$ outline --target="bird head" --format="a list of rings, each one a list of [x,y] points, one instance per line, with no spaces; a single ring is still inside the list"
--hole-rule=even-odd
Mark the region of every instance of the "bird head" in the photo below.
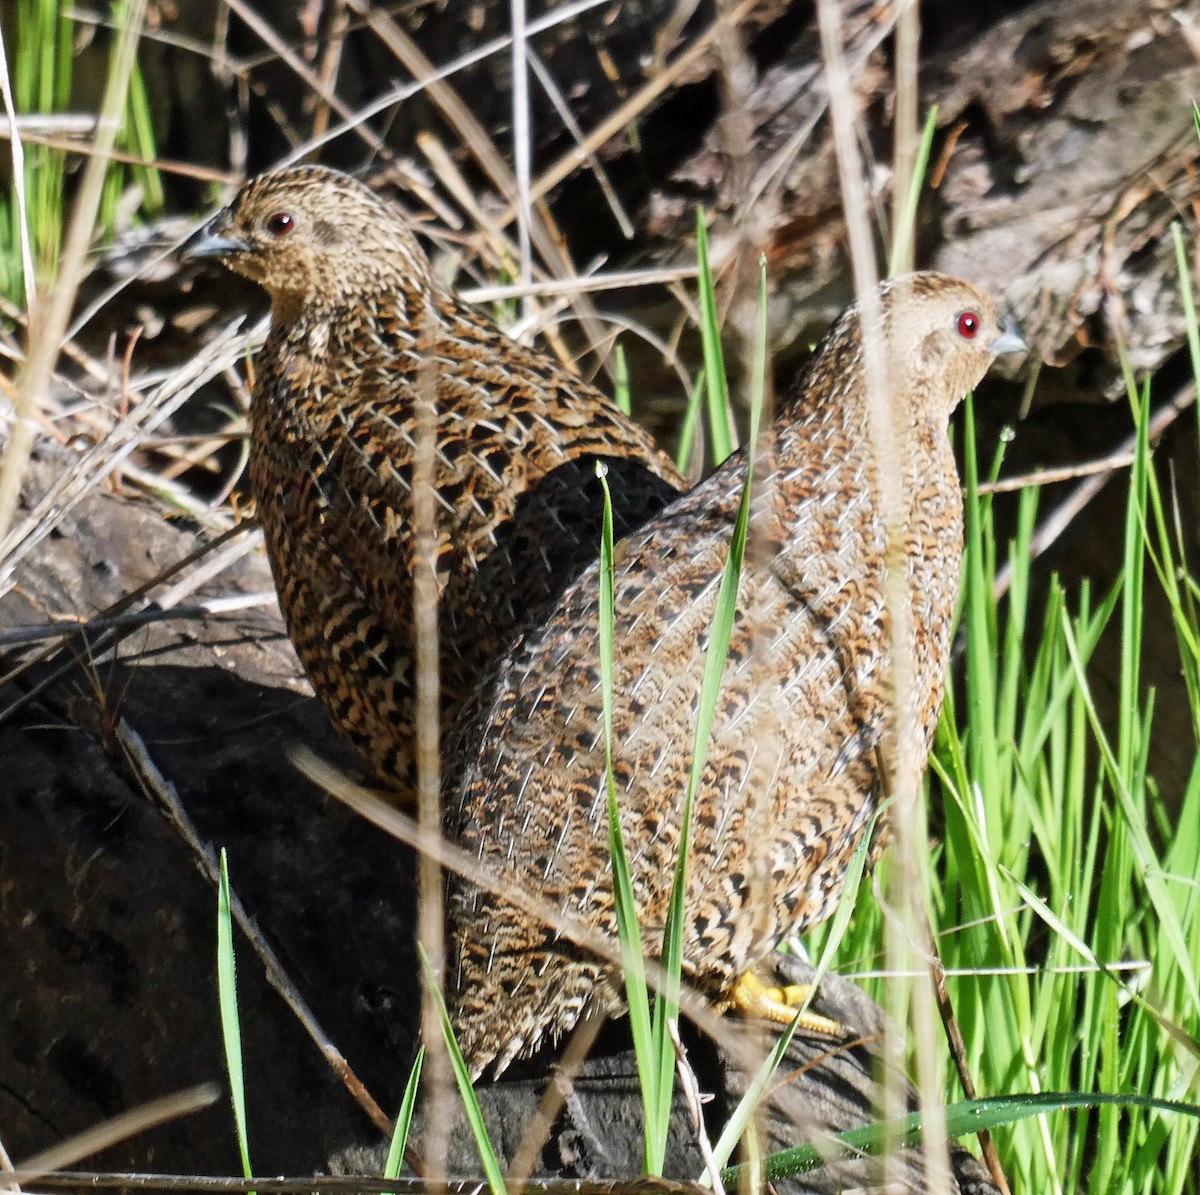
[[[980,381],[999,354],[1025,351],[1028,347],[1012,319],[1002,316],[991,299],[966,281],[933,272],[919,272],[901,276],[884,284],[880,292],[882,314],[887,337],[887,362],[891,389],[913,408],[911,415],[944,422],[968,391]]]
[[[965,395],[980,381],[999,354],[1026,351],[1027,345],[1011,319],[1002,316],[993,302],[977,288],[962,280],[934,272],[916,272],[883,282],[877,293],[888,393],[897,429],[926,425],[945,429],[948,418]],[[834,412],[842,424],[864,425],[869,397],[862,308],[854,303],[833,324],[793,384],[786,401],[795,407]]]
[[[216,258],[232,270],[260,284],[270,295],[274,317],[291,317],[303,309],[317,312],[357,302],[370,295],[429,285],[429,262],[400,212],[359,181],[328,168],[303,165],[266,174],[246,182],[229,205],[217,213],[184,246],[184,256]]]

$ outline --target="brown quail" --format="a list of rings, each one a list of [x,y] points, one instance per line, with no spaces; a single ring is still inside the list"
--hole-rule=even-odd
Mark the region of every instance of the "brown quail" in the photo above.
[[[442,727],[447,735],[463,702],[521,630],[543,618],[551,602],[599,550],[601,497],[593,465],[603,459],[615,478],[617,534],[632,530],[668,503],[685,483],[647,433],[600,394],[542,354],[515,343],[440,283],[402,214],[363,184],[336,171],[312,166],[281,170],[249,181],[186,247],[191,256],[212,256],[263,286],[271,300],[271,330],[255,364],[249,474],[289,635],[333,723],[404,800],[411,794],[414,768],[414,697],[412,481],[420,398],[434,394]]]
[[[879,758],[895,720],[889,682],[890,633],[884,598],[884,531],[871,444],[858,312],[852,307],[834,325],[777,411],[758,495],[727,664],[695,811],[685,923],[685,978],[721,1000],[789,934],[801,932],[832,913],[850,859],[882,797]],[[598,566],[593,566],[565,591],[543,626],[515,647],[463,719],[461,780],[448,798],[449,829],[470,854],[614,939],[598,647]],[[658,957],[675,862],[707,641],[746,471],[740,454],[626,540],[615,571],[614,769],[644,948]],[[999,353],[1025,347],[987,298],[962,280],[921,272],[881,287],[889,389],[908,511],[905,536],[916,649],[911,707],[928,749],[942,699],[962,548],[962,510],[958,476],[947,433],[948,416]],[[505,1066],[572,1027],[585,1007],[619,1008],[619,982],[606,965],[497,896],[459,881],[449,897],[451,1012],[472,1072]]]

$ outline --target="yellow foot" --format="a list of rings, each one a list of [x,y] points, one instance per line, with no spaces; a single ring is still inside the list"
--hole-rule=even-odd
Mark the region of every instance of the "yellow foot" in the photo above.
[[[748,971],[741,976],[730,992],[728,1004],[746,1015],[756,1016],[778,1023],[789,1024],[797,1018],[797,1011],[811,998],[812,985],[791,985],[782,988],[765,986],[756,975]],[[799,1028],[813,1032],[843,1038],[846,1032],[840,1023],[806,1010],[799,1013]]]

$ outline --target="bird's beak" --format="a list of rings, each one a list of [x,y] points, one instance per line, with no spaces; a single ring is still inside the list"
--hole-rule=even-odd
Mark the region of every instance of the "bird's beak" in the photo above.
[[[1001,319],[1001,334],[992,341],[988,346],[989,351],[994,355],[1028,351],[1029,346],[1022,334],[1015,320],[1010,314]]]
[[[233,254],[250,252],[251,248],[250,244],[242,238],[232,234],[230,230],[230,215],[227,208],[217,214],[186,241],[181,248],[181,255],[183,259],[222,258]]]

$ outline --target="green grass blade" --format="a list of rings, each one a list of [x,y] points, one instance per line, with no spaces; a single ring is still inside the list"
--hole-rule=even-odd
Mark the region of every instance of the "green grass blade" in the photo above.
[[[491,1195],[506,1195],[504,1176],[490,1138],[468,1069],[458,1044],[440,988],[423,946],[418,945],[422,971],[428,991],[436,1006],[451,1066],[464,1106],[468,1123],[472,1131]]]
[[[400,1176],[418,1090],[424,1055],[424,1047],[418,1051],[409,1075],[396,1121],[382,1175],[385,1179],[394,1179]]]
[[[1079,938],[1065,921],[1059,916],[1028,886],[1013,877],[1014,885],[1028,904],[1055,934],[1065,942],[1099,973],[1105,976],[1121,990],[1123,998],[1142,1008],[1166,1030],[1176,1042],[1200,1063],[1200,1044],[1179,1025],[1168,1020],[1119,973],[1114,971],[1098,958],[1088,945]]]
[[[754,354],[751,372],[751,438],[746,451],[746,476],[725,567],[720,584],[707,650],[697,713],[691,765],[681,816],[680,843],[665,926],[662,961],[665,982],[655,997],[653,1027],[657,1080],[655,1118],[664,1129],[669,1123],[674,1075],[674,1049],[667,1022],[677,1021],[686,915],[687,871],[694,806],[701,782],[736,613],[738,594],[748,532],[756,445],[766,389],[767,332],[766,325],[767,300],[766,263],[762,258],[760,268]]]
[[[612,504],[604,466],[598,462],[596,469],[603,491],[603,512],[601,536],[599,638],[609,840],[616,917],[623,965],[626,996],[645,1116],[644,1133],[644,1168],[649,1175],[660,1176],[665,1162],[667,1125],[658,1114],[661,1079],[655,1065],[656,1057],[638,914],[620,820],[613,767],[614,559]]]
[[[709,259],[706,223],[703,211],[698,209],[696,223],[699,266],[699,295],[701,315],[701,331],[711,452],[714,464],[719,465],[731,454],[735,446],[732,427],[731,408],[719,326],[714,285]]]
[[[714,1164],[719,1169],[725,1166],[734,1149],[752,1123],[755,1112],[772,1078],[785,1057],[796,1030],[800,1022],[801,1011],[796,1016],[780,1035],[770,1054],[762,1063],[723,1128],[717,1142],[713,1147]],[[698,1182],[701,1187],[712,1187],[711,1173],[706,1169]]]
[[[1200,327],[1198,323],[1194,297],[1190,256],[1183,240],[1182,228],[1176,220],[1171,226],[1181,297],[1185,318],[1186,332],[1193,377],[1200,387]],[[1197,133],[1200,137],[1200,110],[1193,100],[1193,115],[1197,125]]]
[[[913,242],[918,207],[933,141],[937,127],[938,106],[933,105],[927,115],[923,128],[921,141],[901,216],[894,231],[893,242],[889,257],[888,276],[895,277],[900,263],[907,260],[909,249]]]
[[[1200,1117],[1200,1105],[1134,1095],[1064,1093],[1048,1092],[1039,1094],[998,1097],[955,1103],[944,1109],[949,1137],[957,1139],[1047,1113],[1097,1107],[1146,1108],[1192,1118]],[[810,1144],[769,1155],[763,1162],[766,1180],[772,1182],[810,1172],[838,1157],[877,1153],[886,1146],[897,1141],[908,1146],[920,1145],[922,1118],[918,1112],[895,1121],[880,1123],[833,1136],[818,1149]],[[747,1167],[740,1165],[722,1171],[722,1179],[727,1187],[737,1186]]]
[[[246,1178],[252,1177],[247,1130],[244,1075],[236,985],[235,962],[233,940],[230,887],[226,852],[223,847],[220,854],[220,870],[217,919],[218,933],[217,965],[220,1018],[236,1128],[243,1173]]]
[[[678,445],[675,456],[675,466],[683,473],[687,473],[691,460],[696,428],[699,421],[699,414],[706,390],[705,377],[701,372],[694,385],[684,415],[681,427]]]
[[[618,342],[614,347],[614,400],[619,410],[627,416],[632,414],[631,391],[627,359],[623,345]]]
[[[1102,723],[1086,680],[1085,665],[1071,629],[1066,626],[1066,642],[1072,663],[1080,683],[1080,690],[1103,764],[1112,782],[1122,817],[1130,832],[1129,839],[1145,887],[1159,919],[1160,930],[1179,959],[1187,959],[1189,951],[1177,920],[1172,914],[1172,903],[1147,830],[1122,782],[1120,765],[1104,735]],[[1182,973],[1188,985],[1188,997],[1193,1008],[1200,1008],[1200,979],[1194,971],[1188,970]]]
[[[870,846],[878,820],[892,802],[889,798],[878,807],[869,820],[856,847],[844,876],[842,889],[833,915],[829,922],[824,943],[814,970],[811,986],[815,992],[833,962],[849,928],[854,912],[870,852]]]

